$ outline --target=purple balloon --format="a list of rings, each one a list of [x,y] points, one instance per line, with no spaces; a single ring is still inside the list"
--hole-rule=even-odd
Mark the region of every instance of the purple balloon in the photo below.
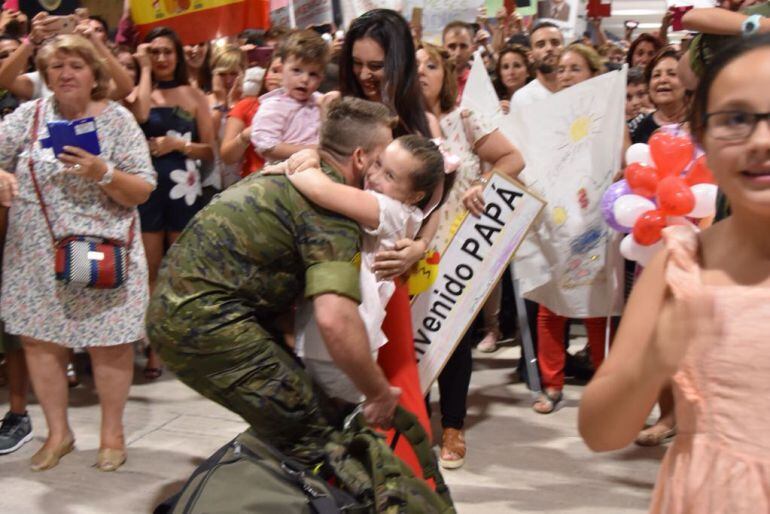
[[[632,229],[620,225],[615,218],[613,211],[613,205],[618,198],[625,195],[632,194],[631,188],[625,179],[621,179],[620,181],[616,182],[609,186],[602,197],[601,204],[601,209],[604,219],[610,228],[616,231],[624,233],[630,233]]]

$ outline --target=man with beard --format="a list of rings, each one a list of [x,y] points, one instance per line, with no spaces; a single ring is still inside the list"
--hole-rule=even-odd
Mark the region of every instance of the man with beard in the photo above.
[[[382,426],[390,421],[401,390],[391,387],[372,357],[364,323],[359,314],[359,272],[355,261],[360,245],[359,226],[353,221],[312,205],[284,177],[253,174],[222,193],[194,217],[166,255],[146,316],[148,338],[165,363],[185,384],[243,417],[262,440],[308,465],[323,457],[323,446],[333,430],[335,411],[329,408],[280,336],[279,317],[291,313],[295,299],[302,294],[312,302],[317,325],[333,361],[366,397],[363,413],[369,423]],[[392,141],[392,116],[385,105],[349,97],[332,104],[321,127],[319,151],[322,169],[333,181],[357,185],[383,149]]]
[[[531,59],[536,71],[536,78],[514,93],[511,102],[511,109],[528,105],[547,98],[559,90],[556,71],[558,62],[564,43],[564,38],[558,26],[551,22],[539,22],[532,30],[530,34],[531,54]]]

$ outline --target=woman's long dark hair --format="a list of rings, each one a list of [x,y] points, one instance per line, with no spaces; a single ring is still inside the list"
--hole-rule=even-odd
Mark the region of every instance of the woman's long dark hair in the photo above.
[[[394,11],[386,9],[374,9],[353,20],[347,33],[339,61],[340,75],[340,88],[342,96],[354,96],[365,99],[364,92],[353,71],[353,46],[356,41],[363,38],[371,38],[382,47],[385,57],[384,67],[383,102],[391,108],[399,118],[399,124],[394,130],[394,135],[415,134],[431,137],[430,130],[418,81],[414,45],[409,25],[401,15]]]
[[[626,61],[630,67],[634,66],[633,62],[633,55],[637,47],[642,43],[647,42],[653,45],[656,53],[660,51],[664,46],[662,42],[657,38],[648,33],[642,33],[632,42],[627,53],[626,57]]]
[[[176,32],[172,29],[164,26],[160,26],[153,29],[146,35],[143,41],[145,43],[149,43],[155,39],[161,37],[165,37],[172,41],[176,54],[177,59],[176,66],[174,70],[174,80],[180,85],[189,85],[189,80],[183,46],[179,37]]]
[[[510,100],[510,95],[508,94],[506,86],[502,83],[501,72],[503,58],[506,54],[511,53],[519,55],[522,59],[525,67],[527,70],[527,80],[524,85],[531,80],[534,74],[529,60],[527,48],[521,45],[515,44],[511,45],[509,44],[500,51],[496,64],[495,75],[493,82],[499,100]]]

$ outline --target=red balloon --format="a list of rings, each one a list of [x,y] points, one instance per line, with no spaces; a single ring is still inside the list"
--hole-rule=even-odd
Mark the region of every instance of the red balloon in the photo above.
[[[691,169],[685,177],[686,182],[691,186],[703,183],[716,184],[716,182],[712,172],[707,165],[705,156],[700,156],[695,162]]]
[[[633,228],[633,236],[637,243],[644,246],[649,246],[658,242],[662,237],[661,232],[666,226],[666,216],[661,210],[651,210],[642,214],[637,220]]]
[[[695,206],[695,198],[693,194],[685,180],[677,176],[669,176],[661,180],[658,185],[657,192],[657,202],[660,210],[666,214],[672,216],[683,216],[691,212]]]
[[[659,180],[658,174],[655,168],[638,163],[632,163],[627,166],[624,173],[629,186],[634,193],[645,197],[652,198],[655,194]]]
[[[675,136],[659,130],[650,137],[648,144],[650,148],[650,153],[661,178],[673,175],[677,175],[681,173],[692,159],[694,147],[690,139],[686,137]]]

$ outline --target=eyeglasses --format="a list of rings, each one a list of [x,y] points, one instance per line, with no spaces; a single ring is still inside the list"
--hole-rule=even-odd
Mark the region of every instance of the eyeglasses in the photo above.
[[[754,113],[742,111],[720,111],[706,114],[705,119],[706,128],[710,136],[716,139],[734,141],[744,140],[749,138],[754,131],[759,121],[764,120],[770,121],[770,112],[766,113]]]

